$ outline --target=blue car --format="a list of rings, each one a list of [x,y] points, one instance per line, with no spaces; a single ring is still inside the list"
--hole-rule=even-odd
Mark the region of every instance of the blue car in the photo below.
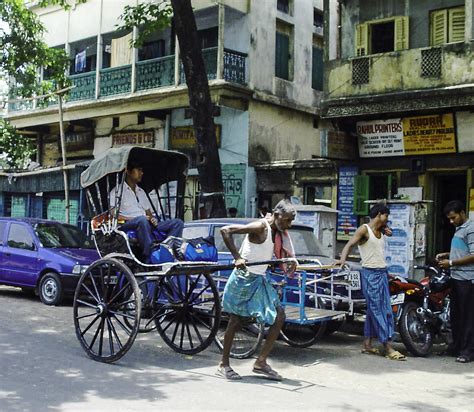
[[[60,303],[65,295],[73,293],[80,276],[90,264],[100,258],[91,239],[82,232],[78,227],[53,221],[23,218],[0,218],[0,284],[21,287],[25,292],[38,294],[42,302],[47,305],[56,305]]]

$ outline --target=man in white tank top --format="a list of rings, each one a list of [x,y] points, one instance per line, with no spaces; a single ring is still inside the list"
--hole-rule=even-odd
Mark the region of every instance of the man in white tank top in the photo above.
[[[226,284],[223,297],[223,310],[229,314],[229,319],[224,338],[224,345],[222,358],[217,371],[218,375],[230,380],[237,380],[242,378],[230,366],[229,361],[230,353],[235,333],[242,325],[242,321],[246,318],[255,318],[257,322],[271,325],[261,352],[253,366],[253,372],[274,380],[282,380],[281,376],[268,365],[267,358],[280,332],[285,320],[285,315],[276,292],[264,275],[269,265],[247,266],[247,263],[272,260],[274,252],[274,241],[277,231],[283,232],[290,228],[296,214],[294,207],[288,200],[282,200],[276,206],[272,215],[245,225],[231,225],[223,227],[221,231],[224,242],[233,256],[235,267]],[[233,234],[245,234],[246,236],[240,250],[234,245]]]
[[[377,337],[384,347],[385,356],[391,360],[406,360],[405,356],[393,349],[391,342],[394,331],[394,323],[389,291],[387,266],[384,255],[385,236],[391,236],[392,230],[387,226],[389,211],[388,207],[382,203],[377,203],[369,211],[370,222],[359,227],[345,246],[341,254],[341,258],[338,263],[342,265],[346,262],[347,257],[353,246],[358,245],[362,261],[361,282],[362,289],[367,305],[366,321],[364,327],[364,342],[361,353],[376,355],[380,354],[379,349],[372,347],[372,339]]]

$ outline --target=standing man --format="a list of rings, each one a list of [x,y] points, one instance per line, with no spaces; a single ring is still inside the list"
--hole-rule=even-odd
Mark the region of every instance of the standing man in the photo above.
[[[291,223],[296,216],[296,212],[292,204],[286,200],[282,200],[276,206],[272,215],[246,225],[231,225],[223,227],[221,231],[224,242],[234,258],[235,267],[226,284],[223,297],[223,310],[229,313],[229,319],[224,338],[224,347],[221,361],[217,370],[217,374],[229,380],[238,380],[242,378],[230,366],[229,361],[230,353],[235,333],[241,326],[241,322],[247,318],[256,318],[257,322],[271,325],[264,345],[253,367],[253,372],[262,375],[271,380],[282,380],[281,376],[268,365],[267,358],[280,332],[285,320],[285,315],[276,292],[265,277],[268,265],[251,266],[247,267],[245,263],[270,260],[273,256],[276,232],[284,232],[291,227]],[[233,238],[233,234],[246,234],[239,252]]]
[[[367,305],[367,310],[364,328],[364,343],[361,352],[367,354],[380,355],[379,349],[372,347],[372,339],[377,337],[384,347],[386,357],[391,360],[403,361],[407,358],[392,347],[391,341],[394,331],[394,322],[390,300],[390,295],[388,283],[388,273],[384,253],[385,241],[384,236],[391,236],[392,232],[387,226],[389,209],[384,203],[377,203],[369,211],[370,222],[359,227],[343,249],[339,264],[344,265],[348,255],[353,246],[357,245],[360,253],[362,262],[361,281],[362,289]]]
[[[138,163],[130,162],[127,167],[125,180],[120,204],[119,221],[124,221],[119,230],[136,230],[139,243],[143,251],[144,264],[149,262],[152,246],[154,241],[153,230],[155,228],[159,231],[166,233],[167,236],[172,236],[181,237],[184,225],[183,221],[179,219],[171,219],[163,221],[159,221],[152,213],[152,207],[146,193],[138,184],[142,181],[143,175],[143,168]],[[109,201],[110,207],[115,207],[115,199],[116,187],[109,193]]]
[[[474,222],[468,219],[464,205],[461,201],[453,200],[446,205],[443,211],[456,230],[452,239],[450,252],[442,253],[436,255],[439,265],[444,269],[450,268],[452,280],[451,297],[451,322],[453,337],[453,354],[457,357],[455,362],[466,363],[474,361]]]

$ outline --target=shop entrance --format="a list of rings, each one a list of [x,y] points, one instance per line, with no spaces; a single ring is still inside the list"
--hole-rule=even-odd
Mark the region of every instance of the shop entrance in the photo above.
[[[434,194],[433,198],[434,202],[433,217],[434,222],[432,235],[434,250],[430,251],[433,256],[437,253],[449,251],[452,237],[454,233],[455,229],[449,222],[442,212],[444,207],[450,200],[460,200],[465,203],[466,199],[467,177],[466,173],[453,173],[453,174],[434,175]]]

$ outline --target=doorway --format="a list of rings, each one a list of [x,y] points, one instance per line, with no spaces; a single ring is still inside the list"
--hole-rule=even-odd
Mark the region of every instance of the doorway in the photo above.
[[[433,199],[434,203],[433,216],[433,242],[434,250],[430,253],[434,254],[441,252],[446,252],[450,250],[451,240],[456,229],[451,225],[446,217],[443,213],[444,206],[451,200],[459,200],[465,203],[467,190],[467,174],[465,173],[457,173],[438,175],[434,175],[434,194]]]

